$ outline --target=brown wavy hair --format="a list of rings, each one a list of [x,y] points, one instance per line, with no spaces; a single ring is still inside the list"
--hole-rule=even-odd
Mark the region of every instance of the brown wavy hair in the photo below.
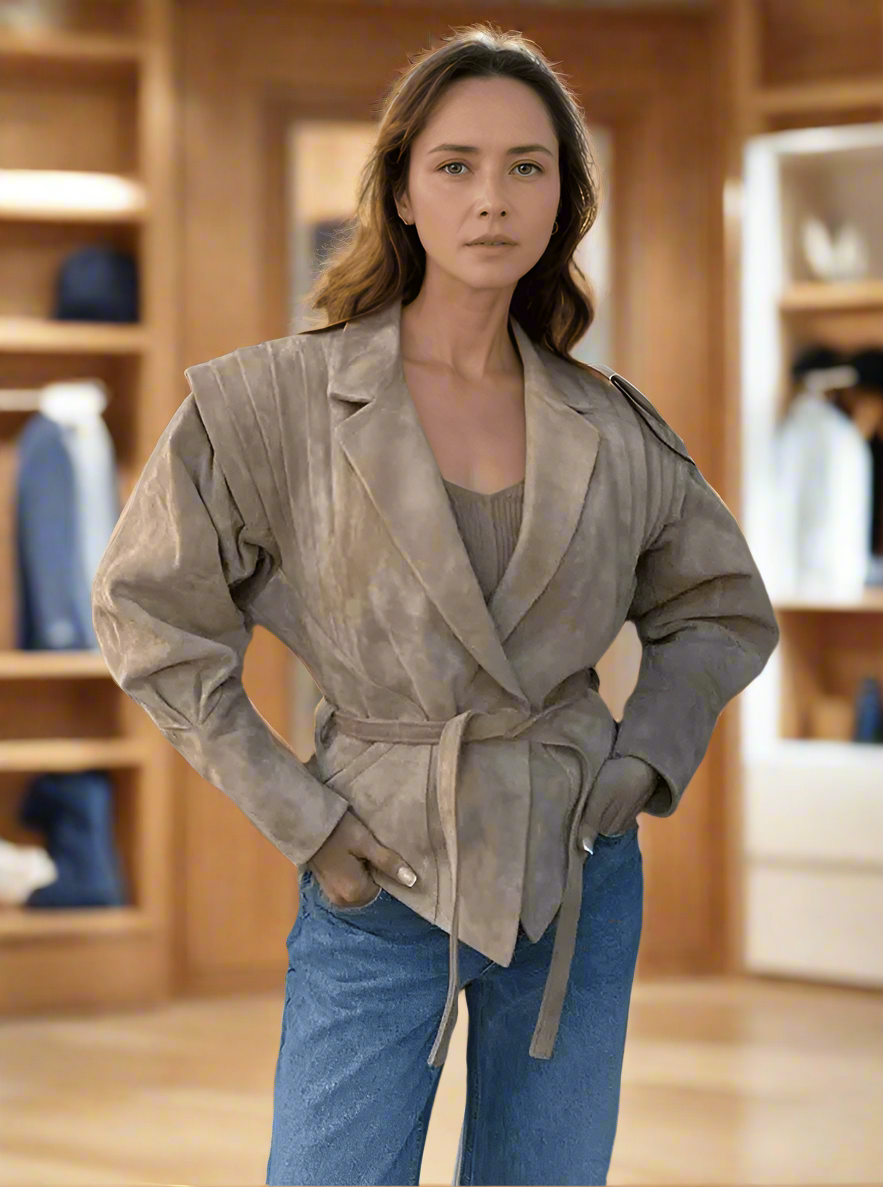
[[[360,175],[356,216],[336,236],[306,302],[325,313],[328,325],[377,310],[399,297],[406,306],[419,294],[425,272],[425,252],[414,227],[400,220],[395,202],[406,191],[411,142],[422,130],[443,93],[454,81],[468,77],[510,77],[530,85],[545,103],[558,139],[561,194],[557,228],[541,258],[516,284],[509,309],[531,339],[572,363],[569,351],[595,319],[592,286],[572,257],[580,241],[595,222],[599,207],[600,182],[582,109],[574,93],[537,46],[518,31],[505,32],[488,21],[455,27],[439,46],[421,51],[399,75],[381,102],[379,128],[373,147]]]

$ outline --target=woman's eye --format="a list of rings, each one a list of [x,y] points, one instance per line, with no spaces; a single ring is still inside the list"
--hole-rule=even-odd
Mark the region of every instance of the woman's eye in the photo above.
[[[520,169],[526,166],[529,169],[535,170],[538,172],[542,172],[541,168],[533,162],[521,162],[514,168]],[[441,167],[441,171],[446,171],[453,167],[466,167],[464,162],[455,161],[447,163]],[[520,173],[519,175],[523,177],[532,176],[532,173]],[[463,174],[459,172],[457,173],[449,173],[449,176],[460,176]]]

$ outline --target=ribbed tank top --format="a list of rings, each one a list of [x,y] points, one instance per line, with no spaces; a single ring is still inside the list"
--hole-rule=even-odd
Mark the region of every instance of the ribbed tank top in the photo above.
[[[501,580],[516,544],[521,526],[524,480],[504,489],[492,493],[477,492],[444,479],[444,481],[461,536],[487,602]]]

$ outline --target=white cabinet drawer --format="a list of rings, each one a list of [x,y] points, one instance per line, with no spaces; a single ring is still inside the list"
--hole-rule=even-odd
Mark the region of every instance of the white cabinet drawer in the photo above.
[[[745,865],[744,944],[746,970],[799,976],[847,984],[883,986],[883,871],[865,870],[806,869],[749,860]]]
[[[799,860],[851,861],[883,865],[883,746],[819,741],[794,741],[786,740],[743,762],[744,851],[746,858],[779,858]]]

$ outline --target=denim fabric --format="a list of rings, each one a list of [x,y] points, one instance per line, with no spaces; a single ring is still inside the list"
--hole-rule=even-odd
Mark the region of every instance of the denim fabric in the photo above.
[[[47,772],[33,779],[28,785],[19,807],[19,820],[24,826],[44,833],[46,851],[57,866],[58,875],[55,881],[32,891],[25,904],[29,908],[70,908],[120,906],[131,902],[131,891],[115,839],[115,803],[113,786],[106,771]]]
[[[309,869],[300,876],[300,908],[286,944],[289,958],[274,1093],[274,1111],[266,1184],[418,1184],[428,1122],[442,1070],[426,1063],[446,999],[449,936],[382,888],[366,905],[346,909],[332,905]],[[600,835],[584,864],[582,904],[570,978],[552,1059],[533,1059],[528,1053],[554,943],[557,915],[536,945],[520,930],[511,965],[501,966],[460,941],[459,969],[468,1009],[467,1098],[454,1184],[605,1184],[617,1128],[622,1065],[632,986],[643,921],[643,867],[637,825],[620,837]]]
[[[84,566],[79,517],[77,513],[75,468],[65,442],[65,431],[59,423],[39,412],[30,417],[20,435],[16,507],[18,604],[17,647],[23,650],[86,650],[98,647],[91,616],[90,584]]]

